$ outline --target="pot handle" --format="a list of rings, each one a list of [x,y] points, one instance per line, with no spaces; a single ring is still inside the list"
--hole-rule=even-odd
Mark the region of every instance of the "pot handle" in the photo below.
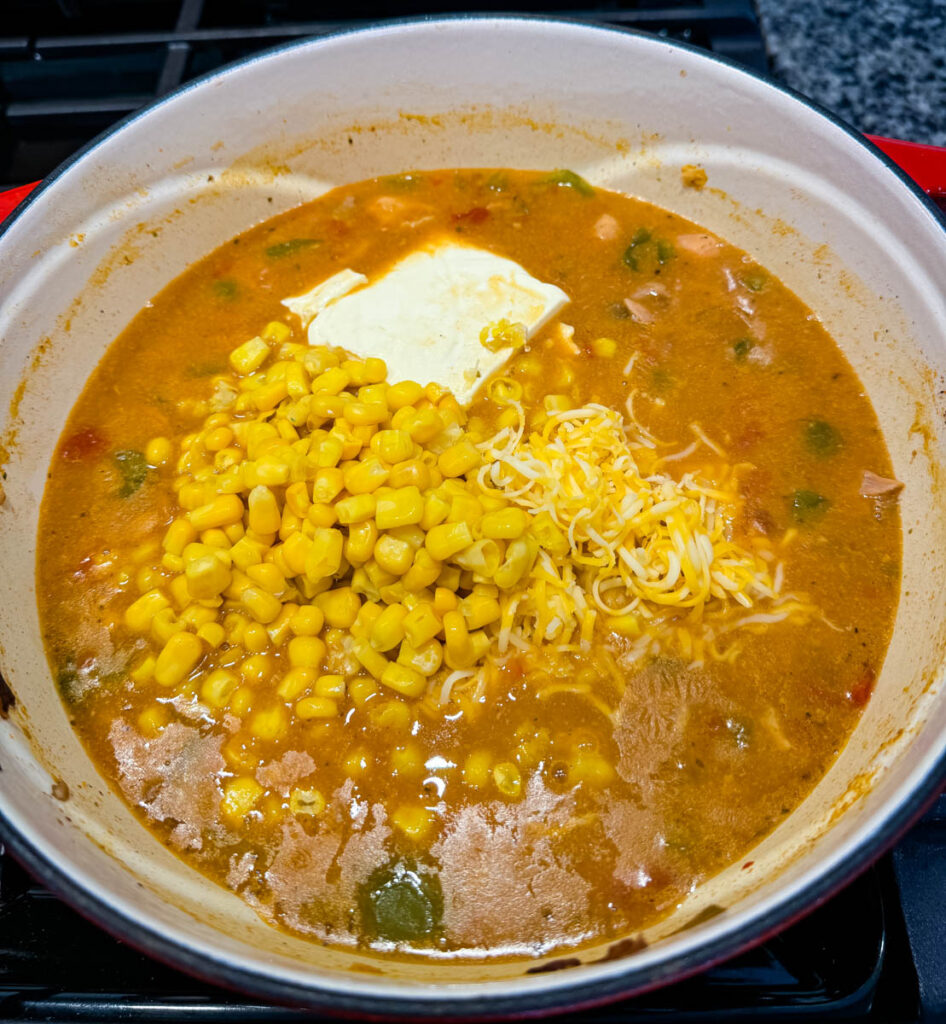
[[[868,139],[891,159],[925,191],[933,198],[946,205],[946,148],[915,143],[896,139],[867,135]],[[40,182],[35,182],[0,193],[0,221],[6,218]]]

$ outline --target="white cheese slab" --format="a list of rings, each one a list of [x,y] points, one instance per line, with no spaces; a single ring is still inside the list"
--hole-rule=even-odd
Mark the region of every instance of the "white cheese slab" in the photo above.
[[[365,275],[346,269],[333,275],[304,294],[282,300],[282,304],[299,317],[305,327],[328,305],[360,286],[367,283],[368,279]]]
[[[389,381],[411,379],[423,383],[434,381],[450,389],[461,404],[467,404],[483,381],[507,362],[514,350],[508,347],[492,352],[479,342],[483,328],[502,319],[525,325],[527,339],[532,337],[567,305],[569,296],[556,286],[538,280],[517,263],[480,248],[443,240],[410,254],[374,281],[359,284],[353,271],[343,271],[317,286],[309,294],[284,302],[305,320],[309,312],[308,343],[341,347],[361,357],[382,357],[387,364]]]

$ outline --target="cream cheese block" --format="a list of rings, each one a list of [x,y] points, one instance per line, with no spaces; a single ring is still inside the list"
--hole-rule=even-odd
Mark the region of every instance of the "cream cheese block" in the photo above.
[[[423,383],[434,381],[450,389],[461,404],[467,404],[483,381],[505,364],[515,349],[508,345],[493,352],[480,342],[483,329],[502,320],[522,324],[528,341],[570,301],[568,295],[556,286],[535,279],[520,264],[480,248],[443,240],[411,253],[373,281],[351,270],[344,270],[322,282],[305,294],[282,301],[308,328],[309,344],[341,347],[363,358],[380,356],[387,364],[389,381],[411,379]]]

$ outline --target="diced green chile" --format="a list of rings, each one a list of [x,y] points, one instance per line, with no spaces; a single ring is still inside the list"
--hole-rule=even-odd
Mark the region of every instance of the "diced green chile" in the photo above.
[[[652,273],[659,273],[661,267],[674,257],[675,251],[671,243],[665,239],[653,236],[650,230],[642,227],[637,230],[633,236],[623,255],[623,261],[631,270]]]
[[[744,362],[747,360],[749,353],[754,346],[753,340],[747,337],[743,337],[736,340],[732,346],[734,357],[737,362]]]
[[[827,458],[837,454],[842,445],[842,437],[838,430],[825,420],[808,420],[805,425],[803,432],[804,442],[808,450],[818,458]]]
[[[225,301],[233,301],[237,298],[239,290],[237,282],[232,279],[226,278],[214,281],[212,285],[212,290],[217,297]]]
[[[571,170],[565,169],[558,169],[542,179],[543,183],[555,185],[572,189],[584,197],[591,197],[595,195],[595,190],[586,180]]]
[[[146,480],[148,472],[148,464],[144,454],[136,450],[128,449],[116,451],[113,456],[122,478],[122,482],[119,488],[119,496],[126,498],[137,492]]]
[[[500,192],[506,191],[509,187],[509,179],[507,175],[501,171],[495,171],[485,180],[485,187],[491,191]]]
[[[799,489],[794,492],[790,501],[792,515],[796,522],[803,524],[808,524],[820,520],[824,515],[830,505],[830,501],[819,493],[806,489]]]
[[[321,240],[312,238],[294,238],[278,243],[273,244],[266,248],[265,253],[268,258],[273,259],[281,259],[321,244]]]
[[[397,942],[421,940],[434,934],[441,925],[443,906],[442,890],[437,876],[410,863],[400,862],[377,869],[360,887],[359,902],[365,932],[375,937]]]
[[[748,272],[741,277],[741,282],[745,287],[754,292],[758,292],[763,289],[767,281],[767,276],[763,273],[759,271]]]

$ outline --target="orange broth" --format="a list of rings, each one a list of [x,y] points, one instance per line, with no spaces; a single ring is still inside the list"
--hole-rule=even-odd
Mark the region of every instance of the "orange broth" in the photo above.
[[[529,955],[629,935],[670,912],[693,887],[739,858],[797,807],[847,743],[882,665],[898,600],[901,522],[894,498],[861,495],[865,470],[890,478],[890,463],[876,417],[853,370],[811,311],[750,257],[674,214],[564,175],[505,171],[440,171],[377,179],[340,188],[237,236],[183,273],[143,309],[107,352],[73,409],[51,466],[39,527],[38,595],[49,658],[71,716],[95,763],[158,836],[197,869],[241,895],[272,923],[321,941],[413,955]],[[744,545],[764,538],[782,563],[783,591],[802,594],[817,611],[802,625],[780,620],[740,630],[738,653],[728,659],[664,649],[633,655],[634,643],[599,615],[590,648],[569,652],[511,651],[476,693],[459,685],[450,700],[404,696],[377,682],[339,648],[346,630],[323,625],[324,659],[313,671],[343,678],[335,715],[302,719],[292,710],[310,689],[281,697],[292,630],[267,630],[228,598],[227,634],[175,688],[130,675],[162,642],[128,629],[124,612],[144,592],[170,586],[161,541],[179,509],[175,466],[185,437],[213,462],[204,442],[215,378],[229,375],[228,354],[272,321],[285,324],[298,344],[305,332],[280,302],[348,266],[373,277],[422,243],[446,235],[506,256],[570,295],[560,319],[575,328],[571,339],[553,324],[519,350],[503,373],[522,385],[522,408],[541,425],[545,395],[628,411],[677,459],[664,465],[673,475],[736,466],[739,497],[728,530]],[[467,412],[483,435],[496,431],[504,408],[483,387]],[[202,683],[221,665],[239,680],[216,708],[202,698]],[[251,779],[252,806],[227,812],[224,789],[233,779]],[[171,440],[171,455],[163,466],[144,455],[155,437]]]

